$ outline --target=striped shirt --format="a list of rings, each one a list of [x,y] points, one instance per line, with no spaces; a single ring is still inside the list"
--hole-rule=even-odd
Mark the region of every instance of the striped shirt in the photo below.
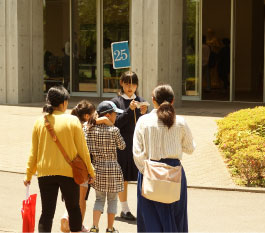
[[[176,116],[176,120],[172,127],[169,128],[163,124],[163,122],[158,119],[157,114],[157,110],[155,109],[148,114],[144,115],[140,117],[136,125],[134,134],[133,143],[133,148],[134,160],[136,165],[141,173],[143,173],[144,167],[144,160],[149,158],[157,161],[161,159],[168,158],[182,159],[182,153],[191,154],[195,148],[195,144],[193,140],[191,132],[183,117]]]

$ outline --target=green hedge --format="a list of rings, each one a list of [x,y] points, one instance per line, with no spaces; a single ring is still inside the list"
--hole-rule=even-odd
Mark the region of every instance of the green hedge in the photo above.
[[[241,185],[265,187],[265,107],[257,107],[252,109],[244,109],[230,114],[224,118],[217,121],[218,129],[216,136],[216,143],[223,154],[232,174],[236,179],[237,183]]]

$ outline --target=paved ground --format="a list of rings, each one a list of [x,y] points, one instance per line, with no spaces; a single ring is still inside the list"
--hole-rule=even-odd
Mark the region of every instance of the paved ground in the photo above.
[[[24,188],[22,184],[23,175],[9,173],[11,172],[24,173],[31,142],[31,133],[34,121],[37,117],[41,115],[41,107],[43,103],[37,103],[20,106],[12,106],[0,105],[0,126],[1,130],[0,137],[0,184],[1,188],[0,197],[1,214],[0,215],[0,231],[20,231],[21,227],[20,215],[19,211],[21,206],[21,202],[24,197]],[[221,118],[229,113],[242,108],[250,107],[254,107],[255,104],[238,103],[208,102],[187,102],[186,100],[181,108],[177,109],[178,114],[184,116],[190,127],[197,145],[196,151],[191,155],[184,155],[182,162],[186,172],[189,187],[232,189],[241,190],[233,182],[219,153],[213,142],[216,129],[216,120]],[[190,231],[227,232],[265,232],[265,195],[261,193],[224,192],[224,191],[194,189],[189,188],[189,209]],[[133,213],[136,213],[136,184],[130,184],[130,204]],[[117,221],[117,225],[121,232],[129,232],[136,231],[136,225]],[[61,201],[59,201],[54,224],[54,231],[59,231],[59,219],[64,210]],[[91,197],[88,202],[88,209],[86,219],[87,226],[91,224],[92,202],[93,204],[93,191]],[[33,178],[32,191],[38,192],[36,178]],[[68,108],[72,108],[80,98],[72,98]],[[39,199],[38,198],[37,215],[38,219],[40,212]],[[105,215],[102,220],[102,229],[104,229]],[[93,101],[96,105],[99,100],[95,98]],[[244,192],[249,190],[244,188]]]
[[[204,190],[188,188],[188,204],[189,226],[190,232],[250,232],[265,232],[265,193],[252,193],[232,191]],[[0,204],[1,208],[0,215],[0,232],[21,232],[21,217],[20,210],[25,193],[25,189],[22,183],[23,175],[3,172],[0,172]],[[53,232],[60,232],[60,218],[64,211],[64,205],[58,197],[57,207],[53,225]],[[92,211],[94,199],[94,192],[91,192],[87,204],[87,209],[84,224],[91,227],[92,221]],[[136,224],[123,222],[116,220],[115,225],[120,232],[136,232]],[[40,199],[37,184],[37,180],[33,179],[31,186],[31,192],[38,194],[37,198],[36,215],[36,224],[37,224],[41,209],[40,204]],[[136,185],[132,183],[129,187],[130,196],[129,203],[133,213],[136,213]],[[106,214],[104,213],[100,222],[100,232],[105,232],[106,224]],[[120,212],[119,204],[118,208]]]

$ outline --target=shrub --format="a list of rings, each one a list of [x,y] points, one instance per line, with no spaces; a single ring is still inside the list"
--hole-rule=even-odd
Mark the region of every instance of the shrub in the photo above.
[[[252,109],[244,109],[230,114],[224,118],[217,121],[218,129],[216,136],[216,143],[224,156],[228,166],[233,176],[236,177],[239,184],[250,186],[256,186],[265,187],[265,107],[257,107]]]

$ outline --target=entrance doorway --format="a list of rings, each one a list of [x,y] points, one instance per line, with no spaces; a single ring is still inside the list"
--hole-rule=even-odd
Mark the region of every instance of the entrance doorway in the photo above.
[[[201,94],[203,100],[240,101],[263,102],[264,80],[264,0],[203,0],[202,7],[202,83]]]

